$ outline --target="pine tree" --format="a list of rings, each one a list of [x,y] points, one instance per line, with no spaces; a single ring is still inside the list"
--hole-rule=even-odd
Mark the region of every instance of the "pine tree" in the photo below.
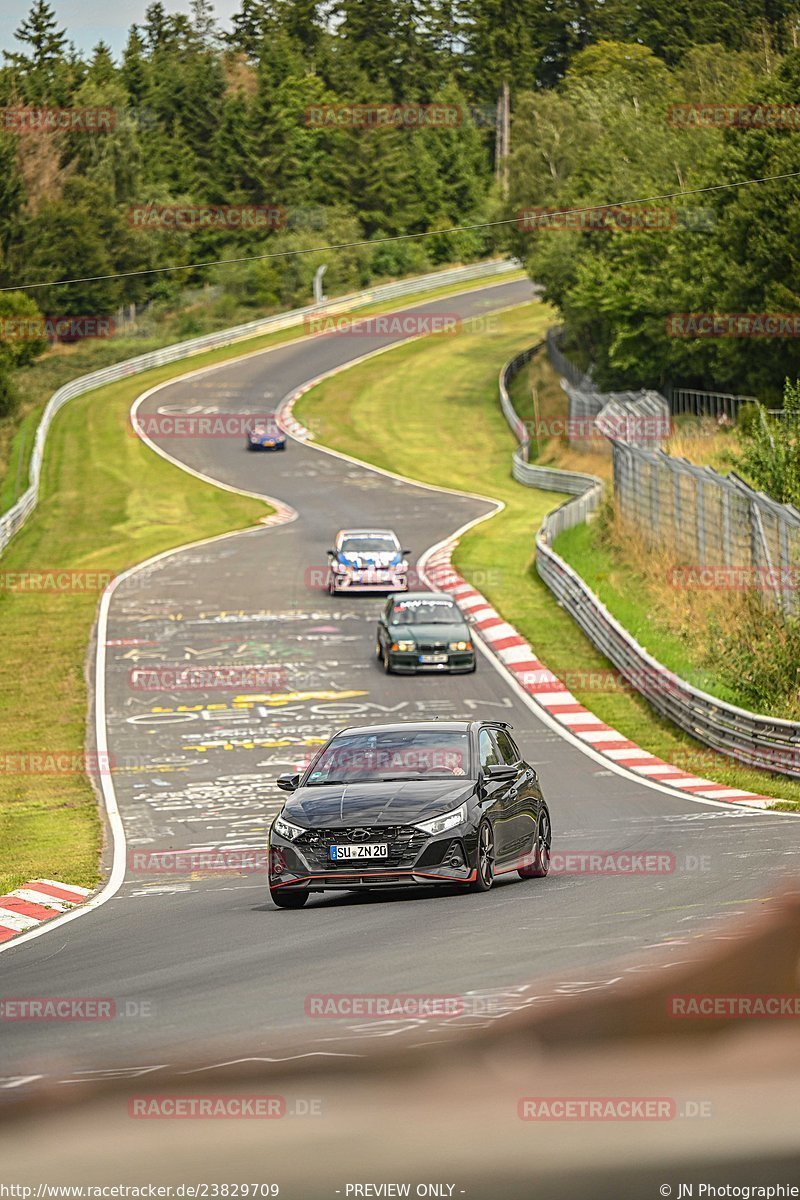
[[[3,52],[4,56],[23,71],[45,71],[51,69],[58,63],[64,60],[67,44],[66,31],[58,28],[55,13],[46,0],[35,0],[27,18],[22,21],[15,33],[15,38],[31,49],[29,54]]]

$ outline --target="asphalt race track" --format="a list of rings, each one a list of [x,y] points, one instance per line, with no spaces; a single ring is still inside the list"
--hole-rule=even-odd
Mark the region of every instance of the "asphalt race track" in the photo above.
[[[243,489],[278,498],[298,511],[298,519],[277,528],[257,528],[168,556],[119,587],[110,606],[107,650],[108,740],[117,767],[113,780],[127,836],[129,865],[122,889],[100,909],[0,954],[4,996],[111,996],[121,1016],[110,1022],[7,1023],[3,1031],[3,1076],[55,1082],[121,1074],[157,1081],[159,1070],[189,1059],[210,1066],[226,1057],[358,1053],[369,1039],[397,1033],[417,1043],[443,1035],[437,1024],[326,1021],[305,1017],[304,998],[319,993],[427,993],[470,996],[475,1002],[451,1027],[538,1000],[537,980],[562,993],[601,987],[655,959],[676,961],[695,938],[723,936],[725,923],[780,890],[781,877],[800,867],[800,824],[792,817],[701,803],[611,771],[545,726],[503,675],[482,655],[475,676],[386,678],[374,658],[376,597],[330,598],[321,586],[328,547],[337,528],[365,524],[393,526],[415,557],[490,506],[404,483],[295,441],[283,453],[250,455],[238,438],[162,439],[164,449],[196,470]],[[341,725],[437,715],[459,718],[493,715],[510,720],[528,756],[538,767],[553,818],[554,851],[588,849],[654,851],[675,855],[675,872],[659,875],[554,875],[543,881],[503,880],[486,896],[424,892],[313,898],[303,911],[278,911],[269,902],[263,870],[202,875],[139,868],[135,852],[210,847],[263,853],[268,824],[282,802],[273,780]],[[162,388],[144,402],[140,415],[199,410],[267,412],[303,383],[385,344],[388,339],[336,335],[279,348]],[[255,691],[144,691],[133,671],[177,665],[257,666],[272,672],[272,686]],[[526,300],[531,287],[518,281],[426,303],[419,311],[482,314]]]

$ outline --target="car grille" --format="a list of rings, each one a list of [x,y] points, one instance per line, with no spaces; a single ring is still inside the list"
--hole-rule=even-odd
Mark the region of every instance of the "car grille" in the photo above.
[[[432,642],[428,643],[422,643],[418,644],[418,650],[423,653],[436,652],[440,653],[448,651],[448,643],[444,642]]]
[[[308,862],[309,866],[327,871],[340,871],[350,875],[371,870],[389,869],[413,866],[422,848],[428,840],[429,835],[413,826],[396,825],[392,826],[363,826],[335,829],[315,829],[301,835],[294,843]],[[379,859],[347,860],[330,860],[329,847],[334,844],[361,844],[368,843],[386,842],[388,846],[388,857]]]

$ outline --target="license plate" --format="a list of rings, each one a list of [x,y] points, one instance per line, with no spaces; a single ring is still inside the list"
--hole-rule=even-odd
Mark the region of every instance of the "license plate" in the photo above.
[[[332,845],[330,849],[330,860],[381,858],[388,858],[388,843],[365,843],[363,844],[354,844]]]
[[[420,663],[427,664],[442,664],[447,663],[448,658],[447,654],[420,654],[419,659]]]

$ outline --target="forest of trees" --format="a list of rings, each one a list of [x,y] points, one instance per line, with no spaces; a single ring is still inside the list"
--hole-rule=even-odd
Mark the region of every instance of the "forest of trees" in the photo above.
[[[34,311],[57,315],[114,313],[121,304],[179,304],[185,288],[209,283],[237,314],[308,301],[313,271],[327,261],[329,287],[339,292],[382,278],[511,250],[544,284],[603,383],[713,382],[740,391],[779,391],[784,374],[798,374],[798,342],[667,338],[664,319],[673,312],[797,312],[798,183],[794,180],[687,198],[679,207],[700,217],[659,232],[517,230],[512,219],[521,209],[586,206],[800,169],[800,121],[796,130],[684,129],[667,123],[668,106],[679,102],[796,103],[800,98],[797,9],[781,0],[547,0],[244,0],[227,29],[219,29],[207,0],[193,0],[189,16],[171,14],[155,0],[117,59],[102,42],[87,56],[76,50],[47,0],[35,0],[0,71],[0,286],[121,274],[120,278],[0,294],[0,314]],[[461,115],[455,126],[376,129],[309,123],[309,109],[353,103],[440,104]],[[175,228],[137,225],[130,213],[145,206],[273,206],[283,214],[277,228]],[[7,114],[42,107],[112,111],[112,126],[94,131],[19,131]],[[135,274],[152,268],[363,240],[365,247],[162,274]],[[509,84],[512,114],[508,195],[495,179],[495,105],[503,84]],[[4,403],[3,375],[32,352],[0,340],[0,412]],[[511,225],[453,233],[439,231],[506,218]],[[381,238],[422,233],[433,236],[385,243]]]

